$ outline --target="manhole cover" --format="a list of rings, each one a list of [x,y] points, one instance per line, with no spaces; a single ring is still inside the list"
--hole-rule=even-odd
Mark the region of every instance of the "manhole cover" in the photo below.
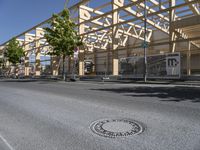
[[[90,125],[90,129],[96,134],[100,135],[101,136],[113,138],[117,137],[121,137],[125,136],[134,135],[141,133],[143,130],[142,126],[137,122],[133,120],[129,119],[101,119],[103,120],[98,120],[94,122]]]

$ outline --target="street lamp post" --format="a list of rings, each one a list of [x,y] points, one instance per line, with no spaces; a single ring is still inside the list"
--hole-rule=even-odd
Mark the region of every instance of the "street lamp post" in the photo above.
[[[144,82],[148,81],[147,80],[147,51],[146,53],[147,49],[147,43],[146,38],[147,24],[147,17],[146,4],[146,0],[144,0],[144,6],[145,4],[144,11],[144,46],[143,44],[144,50]]]

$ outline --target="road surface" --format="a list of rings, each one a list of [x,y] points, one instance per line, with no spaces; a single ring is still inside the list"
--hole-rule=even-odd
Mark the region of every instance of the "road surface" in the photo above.
[[[106,83],[86,82],[49,82],[45,81],[29,82],[6,82],[0,81],[0,150],[200,150],[200,88],[196,87],[192,87],[171,85],[155,85]],[[124,137],[108,138],[97,135],[92,132],[89,127],[92,122],[103,118],[129,118],[137,121],[142,124],[144,130],[141,134]]]

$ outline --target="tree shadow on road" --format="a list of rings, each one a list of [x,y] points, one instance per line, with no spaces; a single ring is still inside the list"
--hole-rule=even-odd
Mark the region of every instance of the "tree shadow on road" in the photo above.
[[[102,89],[91,89],[93,90],[108,91],[106,92],[122,93],[126,96],[141,97],[153,97],[161,99],[161,101],[175,102],[188,101],[195,103],[200,102],[200,88],[194,87],[183,87],[179,86],[171,87],[152,87],[145,86],[141,87],[134,87],[128,88]]]
[[[16,83],[25,82],[38,82],[40,84],[45,84],[49,82],[58,82],[58,80],[49,80],[51,79],[47,80],[33,79],[8,79],[4,80],[0,80],[0,82],[11,82],[15,83],[16,81]]]

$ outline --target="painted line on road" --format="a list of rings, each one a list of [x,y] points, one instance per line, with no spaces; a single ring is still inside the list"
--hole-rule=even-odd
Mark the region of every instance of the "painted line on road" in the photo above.
[[[10,150],[15,150],[8,142],[0,133],[0,138],[6,145]]]

